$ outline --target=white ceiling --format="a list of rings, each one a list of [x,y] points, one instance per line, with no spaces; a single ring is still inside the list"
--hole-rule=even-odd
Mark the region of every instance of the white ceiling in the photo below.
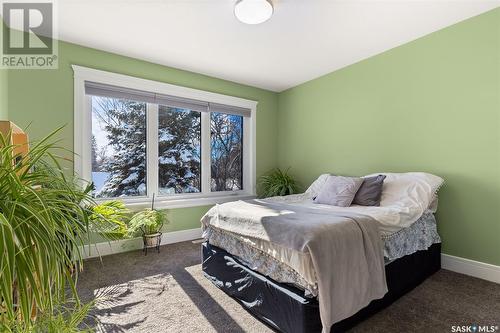
[[[491,9],[500,6],[500,1],[468,0],[288,0],[274,0],[275,10],[273,17],[262,25],[251,26],[240,23],[233,15],[233,0],[59,0],[59,37],[63,40],[174,67],[275,91],[281,91],[351,64]]]

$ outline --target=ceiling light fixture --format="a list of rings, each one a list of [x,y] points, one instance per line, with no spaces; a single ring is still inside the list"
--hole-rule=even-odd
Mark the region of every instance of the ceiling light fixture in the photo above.
[[[246,24],[259,24],[264,22],[268,20],[273,14],[273,6],[270,0],[238,0],[235,5],[234,9],[234,13],[237,19],[242,22]]]

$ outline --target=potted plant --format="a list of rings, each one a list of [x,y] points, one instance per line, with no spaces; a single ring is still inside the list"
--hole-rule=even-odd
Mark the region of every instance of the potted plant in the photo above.
[[[289,169],[283,171],[283,170],[277,168],[272,170],[272,171],[265,175],[261,176],[260,180],[260,184],[262,188],[262,196],[264,197],[283,196],[298,193],[299,187],[295,180],[289,173]]]
[[[139,212],[133,215],[128,225],[128,232],[129,236],[134,236],[139,233],[142,235],[144,246],[143,250],[146,256],[148,248],[156,248],[157,252],[159,252],[159,248],[161,244],[161,237],[162,235],[161,230],[164,224],[168,222],[164,211],[154,209],[154,196],[151,208]]]
[[[60,163],[64,161],[59,155],[63,150],[52,141],[58,130],[38,142],[32,142],[29,151],[27,142],[23,147],[11,143],[11,132],[7,135],[0,135],[0,213],[0,252],[2,256],[0,264],[0,332],[24,332],[47,331],[45,327],[59,327],[50,331],[63,331],[61,325],[76,324],[85,317],[88,308],[80,303],[76,289],[77,274],[83,263],[80,248],[86,243],[90,212],[87,207],[95,204],[88,187],[84,189],[79,185],[80,181],[66,175]],[[59,306],[66,308],[69,298],[75,299],[75,305],[62,315],[58,310]],[[62,323],[70,317],[72,322]]]

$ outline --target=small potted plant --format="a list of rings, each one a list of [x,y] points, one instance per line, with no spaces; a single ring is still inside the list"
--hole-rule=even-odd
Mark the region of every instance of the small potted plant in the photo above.
[[[289,173],[289,169],[284,170],[277,168],[272,170],[267,174],[260,177],[260,184],[262,188],[262,197],[267,198],[265,197],[284,196],[294,194],[298,192],[299,188],[295,180]]]
[[[161,237],[162,235],[161,230],[164,224],[169,222],[164,211],[154,209],[154,197],[151,208],[139,212],[133,215],[128,226],[128,232],[129,236],[134,236],[140,233],[143,238],[144,247],[143,250],[146,256],[148,248],[156,248],[157,252],[159,253],[161,242]]]

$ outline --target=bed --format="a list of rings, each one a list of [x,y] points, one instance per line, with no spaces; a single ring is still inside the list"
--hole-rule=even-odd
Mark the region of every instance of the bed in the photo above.
[[[277,331],[288,332],[342,332],[369,315],[384,307],[417,285],[440,268],[440,239],[437,231],[434,213],[437,207],[437,192],[443,181],[438,177],[423,173],[387,174],[380,207],[340,207],[314,204],[313,200],[329,175],[321,175],[304,194],[260,200],[239,201],[215,206],[202,219],[205,242],[202,246],[203,272],[215,285],[237,300],[251,313]]]

